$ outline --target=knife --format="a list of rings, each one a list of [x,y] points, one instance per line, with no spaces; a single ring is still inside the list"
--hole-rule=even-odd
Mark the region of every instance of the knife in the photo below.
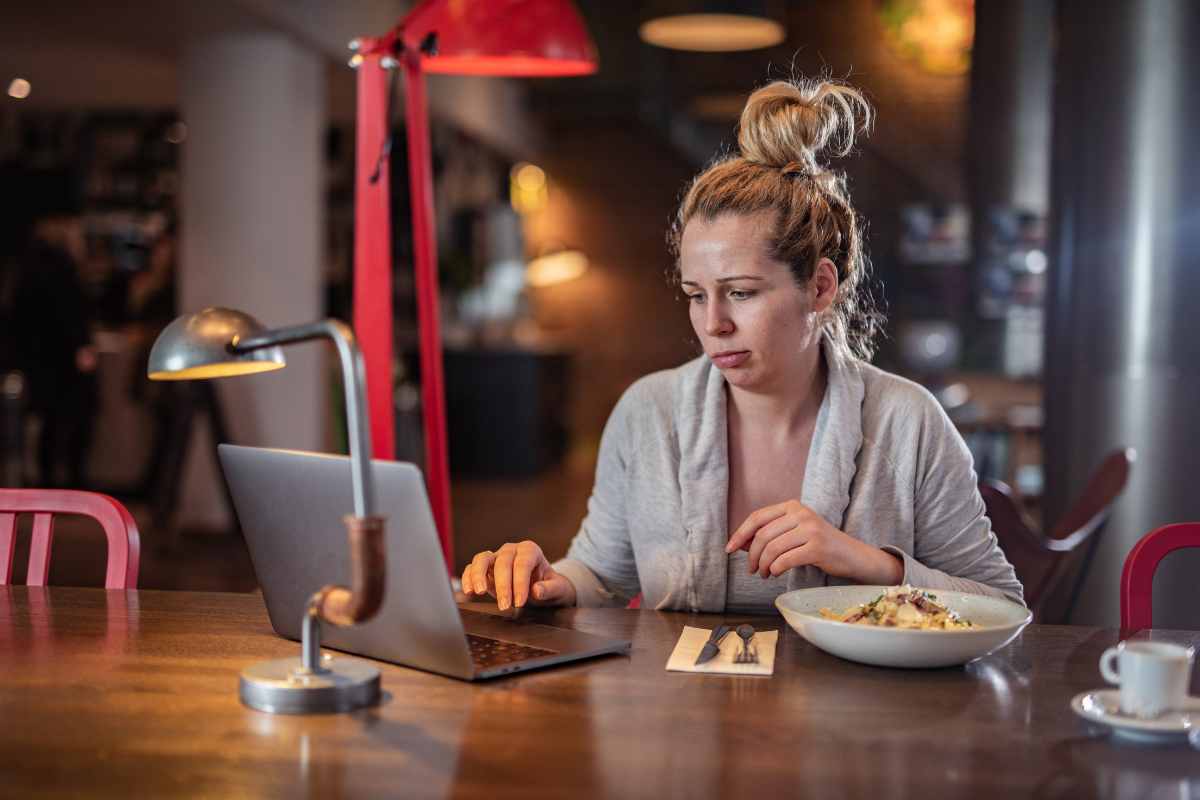
[[[698,665],[705,663],[715,657],[720,651],[719,645],[722,638],[730,631],[730,627],[726,625],[721,625],[713,630],[708,640],[694,663]]]

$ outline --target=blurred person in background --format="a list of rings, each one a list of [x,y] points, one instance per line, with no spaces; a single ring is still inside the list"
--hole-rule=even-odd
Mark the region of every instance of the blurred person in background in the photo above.
[[[150,454],[143,471],[138,493],[156,503],[156,508],[168,502],[166,494],[169,490],[162,483],[168,480],[167,468],[172,449],[181,446],[172,439],[189,388],[174,382],[149,381],[145,378],[150,350],[159,334],[176,316],[176,240],[174,224],[170,224],[150,245],[144,268],[133,275],[129,281],[126,302],[126,314],[131,343],[137,355],[137,369],[133,370],[129,393],[135,401],[146,404],[154,419]]]
[[[959,434],[928,390],[869,364],[879,323],[867,285],[863,235],[843,177],[820,161],[822,152],[844,157],[873,118],[871,108],[857,89],[829,81],[777,81],[752,93],[741,116],[737,153],[720,158],[690,183],[670,235],[678,283],[688,300],[690,320],[704,354],[680,367],[637,380],[620,399],[604,430],[588,513],[563,560],[550,564],[535,541],[512,543],[476,555],[461,576],[467,596],[495,596],[501,610],[530,603],[549,605],[623,605],[640,593],[647,608],[713,612],[772,613],[776,596],[786,591],[832,584],[903,584],[1004,597],[1022,603],[1022,588],[990,528],[969,452]]]
[[[36,486],[86,488],[86,463],[98,401],[96,378],[97,353],[92,341],[93,302],[84,285],[79,268],[86,254],[81,217],[71,213],[55,212],[44,215],[34,222],[29,242],[18,262],[12,300],[11,329],[16,361],[28,380],[29,408],[41,421],[38,449],[39,476]]]
[[[176,317],[175,281],[176,247],[174,228],[170,226],[151,244],[145,268],[134,275],[129,284],[128,308],[129,318],[142,327],[152,343],[158,332]]]

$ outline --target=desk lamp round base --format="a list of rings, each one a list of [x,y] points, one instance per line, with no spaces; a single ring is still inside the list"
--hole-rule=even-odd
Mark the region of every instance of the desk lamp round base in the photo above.
[[[320,670],[306,670],[300,657],[261,662],[246,668],[239,678],[239,697],[245,705],[263,712],[285,714],[329,713],[350,711],[379,703],[380,695],[380,672],[364,660],[349,658],[334,658],[323,654]]]

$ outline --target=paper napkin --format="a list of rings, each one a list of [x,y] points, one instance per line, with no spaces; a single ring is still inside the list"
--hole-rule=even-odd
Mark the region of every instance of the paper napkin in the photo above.
[[[747,664],[735,663],[734,656],[742,649],[742,640],[733,629],[722,639],[718,655],[700,666],[694,663],[711,634],[711,629],[685,626],[681,635],[666,665],[667,671],[674,671],[742,675],[772,676],[779,630],[757,631],[752,640],[752,648],[757,648],[759,662]]]

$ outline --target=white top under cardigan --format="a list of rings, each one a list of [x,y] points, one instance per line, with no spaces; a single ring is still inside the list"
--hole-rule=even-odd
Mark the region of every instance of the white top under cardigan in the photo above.
[[[622,396],[605,426],[588,512],[565,557],[553,566],[575,584],[579,606],[622,605],[641,591],[644,607],[720,613],[727,608],[728,557],[723,550],[731,531],[727,518],[728,470],[725,379],[706,356],[638,380]],[[818,412],[800,500],[838,529],[903,558],[905,584],[999,596],[1022,602],[1022,588],[993,534],[978,489],[972,458],[963,440],[932,395],[919,385],[860,361],[840,359],[826,341],[823,352],[828,370],[827,391]],[[784,590],[851,583],[810,566],[787,571]]]

